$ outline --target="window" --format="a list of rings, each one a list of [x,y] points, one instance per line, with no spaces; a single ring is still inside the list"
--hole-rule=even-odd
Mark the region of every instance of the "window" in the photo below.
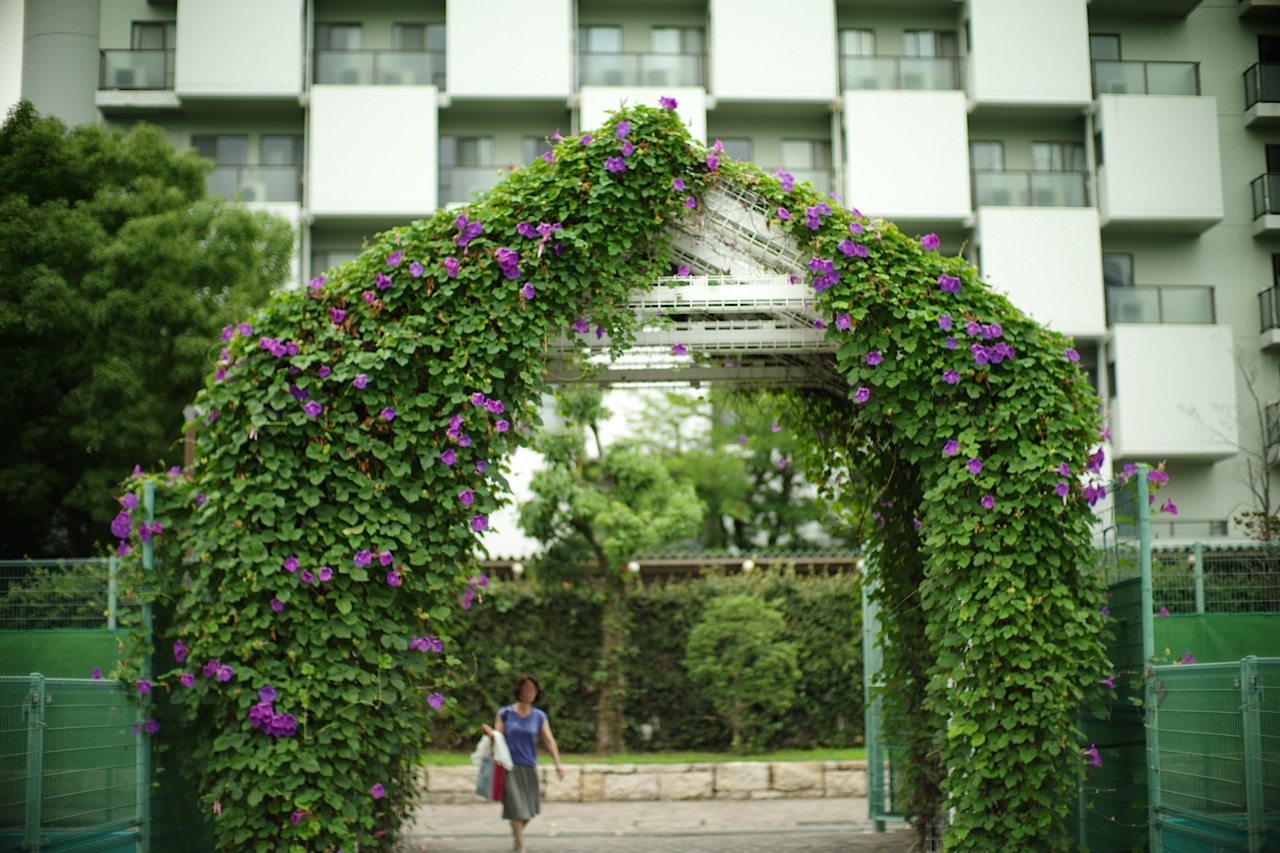
[[[217,165],[245,165],[248,161],[248,135],[192,135],[192,146],[200,156],[214,160]]]
[[[1032,142],[1032,170],[1040,172],[1076,172],[1085,171],[1085,156],[1083,144],[1074,142]]]
[[[536,159],[548,152],[552,151],[554,146],[545,137],[531,136],[525,136],[522,142],[523,151],[522,160],[525,164],[531,163]]]
[[[875,55],[875,34],[873,30],[867,29],[849,29],[840,31],[840,56],[863,57],[870,57]]]
[[[970,148],[971,167],[976,171],[1004,171],[1004,154],[1003,143],[998,141],[971,141]]]
[[[494,141],[492,137],[464,137],[442,136],[440,140],[440,163],[442,167],[449,166],[488,166],[494,163]]]
[[[1273,287],[1280,289],[1280,254],[1272,254],[1273,276]]]
[[[316,28],[316,49],[323,51],[346,51],[359,50],[361,46],[361,25],[357,24],[325,23],[317,23]]]
[[[1120,61],[1121,57],[1120,46],[1120,36],[1113,34],[1089,34],[1090,59],[1094,61]]]
[[[703,33],[700,28],[688,27],[654,27],[650,32],[650,52],[661,54],[700,55],[703,51]]]
[[[1130,287],[1134,285],[1133,266],[1133,255],[1126,253],[1103,253],[1102,258],[1103,266],[1104,286],[1123,286]]]
[[[299,135],[276,135],[264,134],[260,143],[260,161],[263,165],[276,166],[292,166],[301,165],[302,159],[303,137]]]
[[[392,32],[392,49],[397,51],[420,52],[428,51],[443,53],[445,49],[445,24],[395,23]]]
[[[622,52],[622,31],[620,26],[588,26],[580,28],[580,46],[583,53],[617,54]]]
[[[353,249],[319,249],[312,252],[311,259],[311,272],[313,276],[319,275],[343,263],[353,260],[359,256],[359,250]]]
[[[832,165],[831,141],[818,139],[782,139],[781,144],[781,165],[789,169],[830,169]]]
[[[1265,144],[1266,170],[1269,173],[1280,173],[1280,144]]]
[[[730,159],[747,162],[752,162],[752,141],[748,138],[723,138],[720,140],[724,149],[724,154]]]
[[[136,50],[171,50],[175,48],[176,40],[176,22],[168,21],[155,21],[151,22],[134,22],[132,26],[131,49]]]
[[[959,55],[957,34],[953,31],[930,30],[916,31],[904,31],[903,56],[910,57],[935,58],[940,57],[955,57]]]

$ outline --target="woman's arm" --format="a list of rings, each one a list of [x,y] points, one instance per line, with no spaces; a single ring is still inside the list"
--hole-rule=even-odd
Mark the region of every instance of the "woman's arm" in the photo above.
[[[494,725],[491,727],[487,725],[482,725],[482,729],[486,735],[492,737],[495,732],[501,732],[505,734],[505,725],[502,718],[501,709],[495,716]]]
[[[541,736],[547,748],[553,759],[558,777],[562,781],[564,777],[564,771],[558,751],[558,748],[549,724],[549,720],[544,720],[541,730]]]

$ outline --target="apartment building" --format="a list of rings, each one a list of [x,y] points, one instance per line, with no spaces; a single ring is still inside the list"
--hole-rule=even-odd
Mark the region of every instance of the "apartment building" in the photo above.
[[[1166,460],[1178,516],[1163,516],[1154,529],[1166,539],[1242,538],[1235,515],[1256,505],[1253,493],[1280,459],[1280,220],[1280,0],[653,0],[9,0],[0,21],[22,20],[22,39],[0,35],[8,47],[22,46],[20,93],[69,122],[157,123],[178,148],[193,148],[216,162],[209,189],[279,213],[299,225],[298,280],[356,255],[368,235],[470,197],[545,151],[549,134],[594,127],[617,105],[675,97],[691,133],[771,172],[779,167],[867,213],[892,219],[910,233],[938,233],[944,251],[964,253],[993,286],[1043,323],[1075,336],[1107,417],[1113,462]]]

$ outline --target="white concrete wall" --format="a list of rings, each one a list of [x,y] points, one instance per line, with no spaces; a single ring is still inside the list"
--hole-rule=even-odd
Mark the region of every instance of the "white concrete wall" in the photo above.
[[[1111,356],[1115,361],[1115,385],[1112,410],[1112,434],[1116,459],[1143,460],[1155,463],[1165,458],[1222,459],[1238,453],[1239,437],[1232,327],[1224,325],[1118,324],[1113,329]]]
[[[1223,214],[1223,188],[1216,98],[1171,96],[1104,95],[1099,98],[1097,129],[1102,133],[1103,165],[1098,169],[1099,207],[1104,223],[1130,221],[1222,220]],[[1266,166],[1258,160],[1259,174]]]
[[[420,217],[437,207],[438,183],[437,89],[432,86],[316,86],[311,89],[311,133],[309,143],[309,205],[314,214],[389,214]]]
[[[260,97],[295,95],[302,91],[304,38],[304,0],[184,0],[177,7],[177,50],[175,56],[175,89],[179,97],[233,95]]]
[[[571,75],[573,47],[572,0],[447,0],[447,90],[452,97],[567,98],[573,87]]]
[[[1088,104],[1091,100],[1091,81],[1088,40],[1089,27],[1086,0],[966,0],[972,44],[967,61],[970,99],[979,104]]]
[[[844,97],[846,175],[844,201],[866,214],[894,218],[963,220],[970,214],[971,202],[966,104],[963,93],[956,91],[924,91],[896,92],[868,90],[845,90]]]
[[[711,92],[716,99],[727,100],[832,101],[837,93],[837,47],[835,3],[827,0],[710,0],[709,68]]]
[[[706,142],[707,114],[707,94],[701,87],[666,87],[585,86],[580,90],[579,113],[579,130],[591,132],[603,125],[607,119],[609,111],[617,110],[626,105],[643,105],[658,107],[660,97],[674,97],[678,104],[676,112],[689,129],[691,137]]]
[[[995,290],[1005,293],[1015,305],[1041,323],[1079,339],[1100,339],[1107,333],[1098,214],[1094,208],[1059,208],[983,207],[979,214],[977,244],[981,250],[982,276]]]
[[[24,0],[0,0],[0,123],[21,97],[24,18]]]

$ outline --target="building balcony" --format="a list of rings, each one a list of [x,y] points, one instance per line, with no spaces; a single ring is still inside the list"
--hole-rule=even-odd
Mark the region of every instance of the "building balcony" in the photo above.
[[[835,190],[833,169],[827,168],[805,168],[782,166],[766,166],[760,165],[760,169],[767,174],[773,175],[779,170],[791,174],[794,178],[797,185],[806,183],[811,184],[816,191],[825,194],[829,194]]]
[[[207,176],[207,190],[209,194],[248,203],[285,202],[299,203],[301,199],[301,165],[219,165]]]
[[[321,85],[413,85],[418,86],[433,85],[442,90],[446,84],[444,51],[364,50],[317,50],[315,56],[315,83]]]
[[[842,88],[859,90],[870,89],[899,90],[956,90],[961,88],[961,76],[960,59],[952,57],[878,57],[842,56],[840,62]]]
[[[1280,0],[1237,0],[1238,15],[1242,18],[1261,20],[1266,18],[1275,19],[1280,18]]]
[[[1253,180],[1250,185],[1253,205],[1253,231],[1255,236],[1280,234],[1280,173],[1266,173]]]
[[[1199,63],[1176,61],[1099,61],[1092,61],[1093,97],[1103,94],[1161,95],[1201,95]]]
[[[1245,92],[1245,113],[1247,126],[1280,126],[1280,63],[1257,63],[1242,73]]]
[[[1113,285],[1106,288],[1108,325],[1122,324],[1212,324],[1216,323],[1214,288],[1209,286],[1189,285],[1149,285],[1117,286]]]
[[[508,173],[507,166],[496,165],[440,167],[439,199],[442,206],[464,204],[469,203],[475,194],[485,192],[497,185]]]
[[[106,49],[100,51],[100,77],[98,89],[103,90],[174,90],[175,51],[162,49],[146,50],[130,50]]]
[[[996,171],[972,170],[973,203],[975,208],[986,206],[1009,207],[1088,207],[1088,172]]]
[[[706,87],[705,57],[700,54],[646,53],[584,53],[578,55],[579,86],[676,87]]]
[[[1272,286],[1258,293],[1260,323],[1261,329],[1260,346],[1264,349],[1280,349],[1280,286]]]

